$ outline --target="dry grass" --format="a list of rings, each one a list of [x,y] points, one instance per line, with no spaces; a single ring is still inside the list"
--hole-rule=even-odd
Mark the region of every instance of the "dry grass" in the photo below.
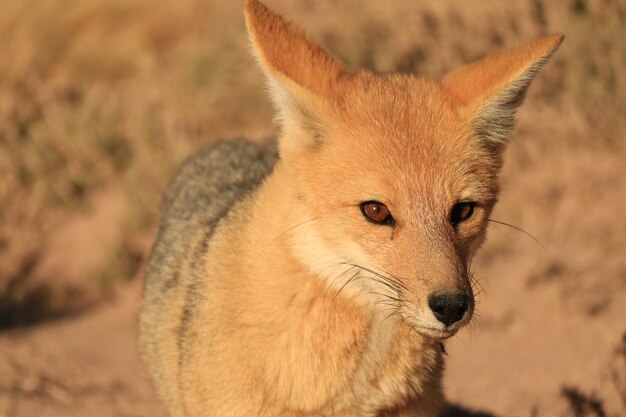
[[[238,8],[221,7],[218,14],[210,2],[129,1],[89,0],[74,2],[56,0],[44,2],[14,0],[0,3],[0,54],[7,65],[0,66],[0,222],[0,292],[7,287],[15,304],[34,301],[28,296],[43,284],[59,289],[57,304],[64,304],[64,293],[87,288],[95,297],[112,282],[132,276],[137,264],[132,258],[145,255],[147,246],[133,241],[154,225],[162,189],[181,159],[200,146],[228,133],[231,128],[241,129],[269,113],[258,110],[262,92],[248,85],[259,84],[256,73],[242,71],[253,61],[247,56],[243,28],[228,24],[238,18]],[[78,233],[74,247],[85,248],[73,254],[53,249],[56,237],[78,219],[91,216],[105,203],[100,195],[122,195],[126,209],[103,224],[86,224],[92,231]],[[46,267],[48,253],[63,257],[65,262],[82,264],[70,272]],[[90,246],[105,229],[121,230],[108,247]],[[78,258],[97,249],[103,253],[84,266]]]

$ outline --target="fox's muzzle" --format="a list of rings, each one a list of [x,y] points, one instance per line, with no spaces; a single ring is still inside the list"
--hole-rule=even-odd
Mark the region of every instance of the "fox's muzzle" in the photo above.
[[[470,309],[470,305],[472,301],[470,296],[461,291],[442,291],[430,295],[428,299],[428,304],[436,319],[448,327],[458,322],[464,318]]]

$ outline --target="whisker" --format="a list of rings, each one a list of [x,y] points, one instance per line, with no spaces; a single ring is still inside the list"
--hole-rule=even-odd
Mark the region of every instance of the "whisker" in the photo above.
[[[383,320],[383,322],[390,318],[394,316],[397,316],[398,322],[402,321],[403,320],[401,314],[400,316],[400,311],[395,311],[385,317]]]
[[[356,267],[349,267],[332,280],[330,284],[326,287],[324,295],[324,299],[328,293],[329,290],[334,286],[335,282],[350,271],[354,269]],[[335,267],[334,266],[340,265],[338,264],[332,264],[334,265],[329,265],[323,268]]]
[[[489,218],[488,221],[494,223],[511,228],[525,235],[531,239],[538,245],[547,253],[549,253],[549,252],[545,246],[534,236],[528,232],[523,229],[519,227],[506,222],[501,221]]]
[[[468,270],[471,270],[472,264],[474,260],[474,258],[477,252],[478,248],[477,246],[472,252],[468,265]]]
[[[374,304],[381,306],[380,312],[393,311],[395,311],[399,309],[401,307],[397,304],[387,303],[382,303],[378,302]]]
[[[485,292],[484,288],[480,282],[480,280],[473,271],[468,271],[468,276],[470,283],[471,287],[475,297]],[[475,290],[478,289],[478,291]]]
[[[401,286],[394,282],[389,280],[389,278],[379,273],[361,265],[355,263],[349,262],[345,262],[345,264],[357,267],[374,275],[374,277],[367,277],[387,287],[393,291],[400,293],[401,291]]]
[[[475,331],[477,326],[480,331],[482,331],[482,318],[480,313],[476,308],[472,317],[472,318],[468,324],[468,329],[474,331]]]
[[[392,296],[378,292],[373,291],[369,293],[371,294],[378,295],[383,297],[389,300],[392,300],[401,304],[402,300]]]
[[[335,296],[335,299],[339,296],[342,290],[351,282],[357,277],[360,272],[358,269],[355,273],[344,283]]]
[[[385,306],[387,307],[382,310],[382,311],[395,310],[397,310],[399,306],[398,305],[394,303],[382,302],[377,302],[374,304]]]
[[[327,218],[338,217],[336,216],[318,216],[301,222],[295,225],[290,227],[286,230],[281,233],[268,243],[257,255],[252,261],[251,265],[253,265],[258,259],[270,246],[290,232],[291,232],[295,229],[308,223],[314,221]]]
[[[397,287],[394,287],[392,283],[387,282],[383,279],[371,276],[366,276],[366,278],[371,279],[371,280],[379,283],[385,286],[391,290],[397,293],[401,292],[400,291]]]
[[[383,269],[379,267],[375,267],[378,269],[383,272],[381,274],[371,269],[368,269],[368,272],[370,272],[386,278],[401,288],[409,292],[409,288],[408,288],[397,278]]]
[[[402,301],[396,301],[385,297],[381,300],[377,300],[376,299],[375,304],[389,305],[398,307],[399,306],[404,303],[400,302]]]

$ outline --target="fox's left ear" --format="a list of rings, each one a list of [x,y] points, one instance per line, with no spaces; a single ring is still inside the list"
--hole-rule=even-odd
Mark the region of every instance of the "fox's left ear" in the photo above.
[[[344,66],[311,40],[302,29],[278,16],[257,0],[246,0],[244,8],[246,23],[255,54],[268,78],[271,95],[277,110],[277,119],[283,131],[280,145],[281,151],[304,148],[318,142],[324,135],[325,114],[337,91],[337,81],[349,73]]]
[[[556,34],[551,36],[543,37],[523,46],[500,54],[492,55],[451,72],[442,81],[444,87],[460,100],[467,115],[471,118],[473,127],[477,134],[485,140],[489,146],[500,150],[510,140],[515,120],[515,114],[535,74],[556,50],[564,38],[563,34]]]

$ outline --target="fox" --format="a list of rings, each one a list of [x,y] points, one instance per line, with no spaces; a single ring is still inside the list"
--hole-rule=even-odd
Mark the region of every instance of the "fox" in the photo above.
[[[314,42],[303,29],[285,19],[257,0],[244,1],[245,20],[255,57],[266,77],[280,130],[277,139],[263,142],[236,139],[219,142],[186,160],[168,188],[162,206],[162,218],[146,270],[140,324],[140,347],[158,393],[172,417],[432,417],[440,415],[446,404],[442,386],[445,356],[441,344],[471,322],[475,306],[474,284],[470,269],[471,258],[485,240],[488,220],[499,194],[498,178],[505,150],[513,135],[515,115],[533,78],[564,40],[562,33],[541,37],[520,47],[488,56],[451,71],[438,80],[405,73],[378,73],[368,69],[352,70]]]

